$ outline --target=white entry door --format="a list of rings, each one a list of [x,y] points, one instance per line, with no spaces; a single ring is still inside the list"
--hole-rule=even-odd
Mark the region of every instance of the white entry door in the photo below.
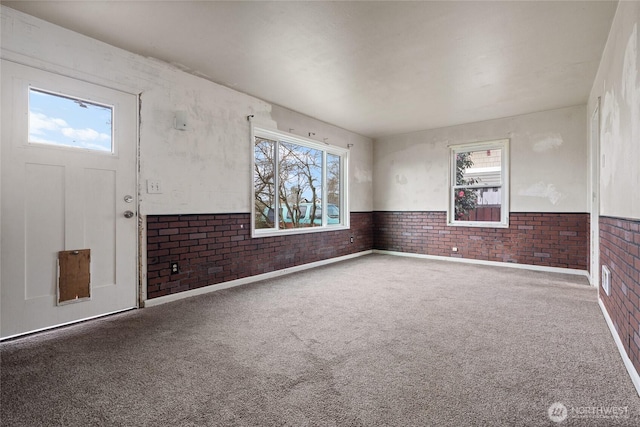
[[[2,60],[1,66],[2,100],[1,123],[1,226],[0,337],[4,338],[131,308],[137,307],[137,96],[33,68]],[[58,252],[90,249],[90,296],[61,304],[58,299]]]

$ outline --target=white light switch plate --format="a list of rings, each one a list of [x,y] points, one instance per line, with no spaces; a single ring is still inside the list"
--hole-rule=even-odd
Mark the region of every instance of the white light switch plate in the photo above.
[[[158,180],[147,180],[147,193],[150,194],[161,194],[162,192],[161,182]]]

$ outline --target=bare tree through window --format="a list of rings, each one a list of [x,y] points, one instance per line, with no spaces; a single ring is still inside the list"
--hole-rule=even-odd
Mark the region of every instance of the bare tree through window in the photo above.
[[[341,156],[315,147],[277,139],[272,139],[256,136],[254,142],[254,217],[255,229],[271,229],[280,230],[296,228],[317,227],[342,224],[341,210],[342,206],[343,164]]]

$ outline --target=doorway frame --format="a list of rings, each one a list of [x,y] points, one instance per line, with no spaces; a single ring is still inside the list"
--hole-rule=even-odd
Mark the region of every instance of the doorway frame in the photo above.
[[[601,137],[600,133],[601,127],[601,98],[598,97],[589,117],[589,148],[590,160],[589,164],[590,174],[589,208],[590,214],[590,267],[589,276],[590,284],[596,288],[600,288],[600,246],[599,227],[600,205],[600,143]]]
[[[142,285],[146,284],[146,276],[143,269],[144,265],[144,256],[146,256],[146,231],[143,226],[144,222],[141,206],[140,173],[140,158],[140,122],[141,98],[142,92],[139,88],[135,88],[116,81],[89,74],[69,67],[26,55],[3,48],[0,52],[0,59],[54,74],[125,93],[136,97],[135,138],[135,189],[137,196],[136,214],[137,218],[136,232],[137,236],[137,241],[135,249],[136,265],[135,277],[136,299],[134,308],[105,313],[87,318],[55,325],[24,333],[1,338],[0,341],[17,338],[39,332],[57,328],[134,309],[143,308],[146,297],[146,288]]]

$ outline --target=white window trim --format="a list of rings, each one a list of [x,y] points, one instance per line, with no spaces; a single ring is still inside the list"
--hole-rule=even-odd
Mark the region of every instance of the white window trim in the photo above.
[[[509,204],[510,187],[509,162],[510,157],[509,152],[509,139],[502,139],[498,140],[486,141],[481,142],[449,145],[450,152],[449,153],[450,160],[448,185],[449,201],[447,213],[447,226],[453,226],[501,228],[509,228],[509,215],[510,211]],[[462,152],[492,150],[501,149],[501,217],[500,221],[460,221],[455,219],[455,203],[454,190],[456,179],[456,153]],[[477,185],[465,185],[464,188],[482,188],[486,186],[479,184]]]
[[[349,150],[345,148],[327,144],[323,144],[308,138],[273,129],[251,125],[251,205],[251,232],[253,238],[312,233],[350,229],[350,217],[348,187]],[[322,185],[324,196],[327,185],[326,178],[326,154],[332,154],[340,156],[341,160],[340,179],[341,183],[340,206],[342,224],[327,225],[327,204],[323,202],[323,225],[316,227],[308,227],[289,229],[280,229],[276,221],[276,228],[264,229],[255,229],[255,190],[254,181],[255,159],[255,137],[287,142],[318,150],[323,152],[323,162]],[[276,210],[280,207],[276,196]]]

